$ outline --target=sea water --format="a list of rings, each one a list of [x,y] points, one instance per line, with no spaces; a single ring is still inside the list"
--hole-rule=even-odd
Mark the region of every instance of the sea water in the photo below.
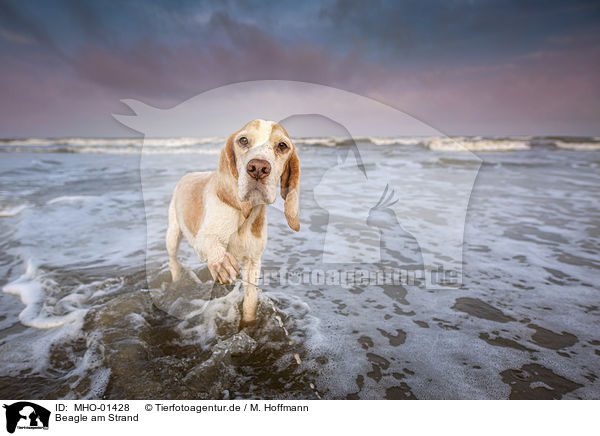
[[[188,274],[177,286],[171,283],[164,240],[168,202],[176,181],[186,172],[215,170],[223,138],[119,139],[33,139],[0,141],[0,347],[0,396],[11,398],[303,398],[409,399],[414,398],[600,398],[600,292],[597,281],[600,264],[600,146],[598,138],[410,138],[305,138],[296,141],[302,169],[300,206],[301,232],[288,229],[280,202],[268,207],[268,242],[263,258],[258,327],[239,332],[243,284],[217,285],[184,240],[179,259],[200,281]],[[474,174],[467,201],[460,246],[449,255],[460,268],[459,286],[431,287],[422,280],[432,239],[410,211],[431,210],[440,226],[451,223],[442,201],[438,210],[420,187],[424,182],[443,192],[459,189],[444,174]],[[357,150],[363,170],[343,172],[337,179],[327,172]],[[398,281],[376,278],[387,268],[415,273],[416,281]]]

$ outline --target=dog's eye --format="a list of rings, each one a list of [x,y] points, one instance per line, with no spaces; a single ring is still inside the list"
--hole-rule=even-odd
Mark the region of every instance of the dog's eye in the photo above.
[[[280,142],[277,147],[279,151],[284,152],[288,149],[288,145],[284,142]]]
[[[248,139],[245,137],[241,137],[239,140],[240,145],[245,146],[249,145],[248,144]]]

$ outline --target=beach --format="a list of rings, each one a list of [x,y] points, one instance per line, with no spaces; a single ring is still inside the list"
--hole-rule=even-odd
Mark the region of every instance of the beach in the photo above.
[[[204,265],[184,240],[180,253],[182,264],[203,280],[171,285],[164,242],[170,196],[178,179],[188,172],[215,170],[224,138],[89,139],[84,138],[0,140],[0,355],[0,395],[6,398],[195,399],[523,399],[600,399],[600,315],[597,279],[600,267],[600,139],[592,137],[494,137],[303,138],[295,141],[301,161],[300,233],[288,229],[280,202],[268,207],[268,243],[263,255],[258,327],[253,331],[238,332],[243,284],[214,285]],[[420,226],[418,210],[437,226],[461,230],[460,236],[448,252],[444,238],[437,254],[435,237]],[[440,203],[423,189],[423,180],[438,193],[461,193],[463,217],[440,206],[438,217],[429,213]],[[458,269],[449,286],[431,286],[428,265],[433,257]],[[328,182],[332,167],[352,176]]]

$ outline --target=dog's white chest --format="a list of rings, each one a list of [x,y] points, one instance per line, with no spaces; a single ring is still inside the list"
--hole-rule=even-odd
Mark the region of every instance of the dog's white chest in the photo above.
[[[238,261],[242,262],[248,259],[259,259],[266,246],[266,221],[260,237],[258,237],[252,233],[252,220],[253,216],[250,216],[248,220],[243,224],[242,224],[237,232],[232,235],[229,242],[229,251]]]

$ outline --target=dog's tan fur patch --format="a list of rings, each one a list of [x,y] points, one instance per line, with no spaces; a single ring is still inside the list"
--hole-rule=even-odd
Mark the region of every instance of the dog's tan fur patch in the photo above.
[[[180,184],[177,195],[177,202],[186,205],[181,208],[182,212],[181,217],[185,226],[193,236],[197,234],[201,224],[204,212],[204,192],[207,184],[210,179],[206,174],[188,174],[186,183]]]
[[[254,220],[251,227],[251,232],[256,238],[260,238],[262,235],[263,228],[265,220],[266,209],[264,205],[260,205],[260,210],[258,214]]]

